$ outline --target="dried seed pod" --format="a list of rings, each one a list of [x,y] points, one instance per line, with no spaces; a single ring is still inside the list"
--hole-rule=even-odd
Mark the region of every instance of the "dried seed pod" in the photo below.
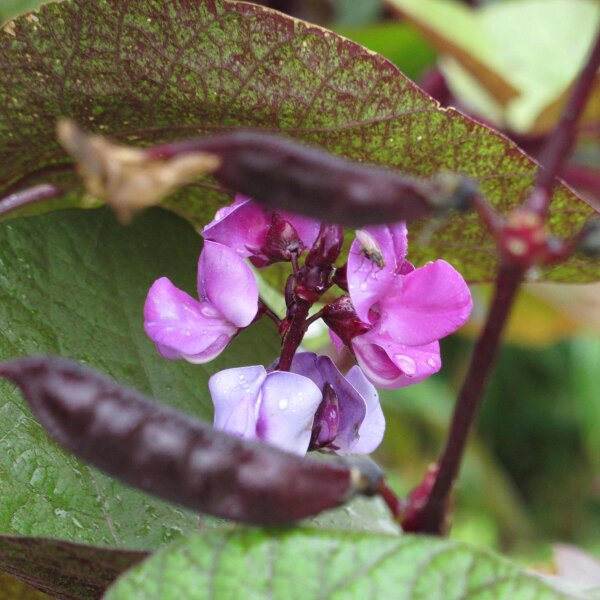
[[[356,493],[374,494],[379,486],[382,473],[370,464],[300,458],[260,443],[251,442],[214,430],[210,426],[157,403],[135,391],[64,358],[56,357],[25,357],[0,364],[0,375],[17,384],[42,424],[53,438],[66,449],[126,483],[192,509],[250,524],[268,525],[291,522],[342,504]]]
[[[219,165],[211,174],[225,186],[271,206],[311,216],[328,222],[355,227],[370,224],[382,224],[403,220],[408,222],[452,209],[467,210],[476,192],[473,183],[461,175],[442,173],[430,180],[416,180],[390,170],[353,162],[281,137],[257,132],[238,131],[213,137],[178,142],[148,149],[148,157],[153,160],[159,158],[168,159],[191,152],[203,152],[219,157]]]

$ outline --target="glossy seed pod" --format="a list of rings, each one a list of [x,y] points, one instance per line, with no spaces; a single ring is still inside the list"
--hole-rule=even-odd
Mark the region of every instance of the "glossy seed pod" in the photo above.
[[[206,152],[218,157],[220,165],[213,173],[214,177],[227,187],[273,207],[307,215],[325,221],[353,227],[402,221],[410,222],[449,209],[466,210],[475,191],[469,181],[458,175],[443,174],[431,180],[415,180],[393,171],[343,159],[323,151],[278,136],[248,131],[237,131],[211,138],[197,139],[154,147],[148,150],[148,158],[168,158],[194,151]]]
[[[128,484],[194,510],[250,524],[267,525],[292,522],[342,504],[356,493],[374,494],[381,480],[381,473],[371,466],[354,466],[341,460],[325,461],[297,457],[261,443],[249,442],[213,429],[208,425],[151,400],[139,393],[76,363],[60,357],[24,357],[0,364],[0,374],[18,385],[38,418],[51,436],[65,448],[91,464]]]

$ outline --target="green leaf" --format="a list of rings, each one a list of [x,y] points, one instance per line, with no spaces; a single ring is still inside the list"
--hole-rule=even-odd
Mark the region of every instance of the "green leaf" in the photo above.
[[[0,115],[0,193],[45,181],[61,185],[70,192],[62,202],[80,205],[89,200],[82,191],[71,161],[55,141],[54,128],[58,116],[69,116],[94,131],[109,134],[122,141],[143,144],[213,133],[234,127],[254,127],[282,133],[351,158],[388,167],[417,176],[430,176],[442,170],[460,171],[477,179],[486,198],[504,214],[522,202],[530,192],[537,166],[505,137],[451,109],[444,110],[423,94],[387,60],[331,32],[248,3],[217,0],[158,2],[98,2],[94,0],[68,0],[43,6],[35,23],[25,18],[16,20],[12,33],[0,33],[0,105],[5,107]],[[449,259],[469,280],[489,281],[498,263],[493,240],[473,213],[467,216],[454,215],[438,227],[435,235],[420,238],[418,225],[411,230],[411,260],[418,263],[437,258]],[[216,207],[229,199],[210,180],[202,180],[170,198],[167,205],[197,224],[211,219]],[[565,187],[558,185],[551,207],[551,230],[562,238],[574,234],[594,210]],[[544,278],[565,281],[590,281],[600,277],[599,262],[576,257],[541,274]]]
[[[176,285],[195,293],[196,264],[202,241],[189,224],[160,208],[146,213],[126,228],[117,225],[108,209],[92,211],[60,211],[39,217],[21,218],[0,225],[0,359],[36,353],[60,354],[86,362],[111,376],[177,408],[209,421],[213,412],[206,384],[209,375],[228,366],[269,363],[278,352],[278,339],[271,323],[261,322],[241,334],[220,358],[203,366],[162,359],[143,331],[143,303],[149,286],[157,277],[168,275]],[[154,548],[196,528],[197,516],[128,488],[81,463],[58,448],[35,421],[15,388],[3,380],[0,384],[0,534],[42,536],[115,547]]]
[[[600,15],[600,8],[596,0],[517,0],[490,4],[478,10],[469,9],[464,3],[450,0],[389,0],[392,5],[398,8],[428,36],[447,57],[441,63],[450,85],[459,98],[479,114],[494,119],[499,124],[522,133],[543,133],[553,126],[565,101],[565,93],[577,75],[592,45]],[[600,99],[600,86],[598,94],[589,104],[589,117],[597,120],[597,103]],[[560,107],[554,104],[560,99]]]
[[[272,532],[245,530],[188,537],[159,552],[127,573],[107,592],[106,600],[151,600],[229,598],[242,597],[252,599],[363,599],[402,598],[408,600],[509,598],[546,600],[572,597],[555,591],[534,576],[522,573],[518,567],[489,553],[461,544],[425,537],[403,536],[374,536],[346,533],[306,531],[299,530]]]

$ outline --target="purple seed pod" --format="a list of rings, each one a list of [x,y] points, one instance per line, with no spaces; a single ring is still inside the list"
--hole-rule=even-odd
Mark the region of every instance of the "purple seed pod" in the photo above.
[[[0,364],[0,375],[18,385],[43,426],[59,444],[86,461],[128,484],[197,511],[250,524],[269,525],[292,522],[342,504],[357,493],[373,495],[381,484],[382,474],[374,464],[339,459],[328,461],[301,458],[264,444],[247,441],[213,429],[208,425],[151,400],[139,393],[76,363],[60,357],[43,356],[20,358]]]
[[[472,182],[459,175],[444,173],[431,180],[417,180],[387,169],[363,165],[277,136],[249,131],[237,131],[219,136],[172,143],[148,149],[147,154],[148,159],[169,158],[190,152],[206,152],[219,158],[220,165],[213,173],[214,177],[227,187],[273,207],[352,227],[401,221],[410,222],[448,209],[467,210],[475,192]]]

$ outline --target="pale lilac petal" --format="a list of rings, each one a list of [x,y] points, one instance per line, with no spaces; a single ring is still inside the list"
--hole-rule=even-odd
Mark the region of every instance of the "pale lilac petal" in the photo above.
[[[368,454],[373,452],[382,442],[385,430],[385,420],[376,388],[371,384],[364,374],[359,366],[353,366],[346,375],[346,379],[355,388],[365,401],[367,409],[365,417],[359,429],[359,439],[355,446],[351,449],[354,454]]]
[[[188,362],[195,364],[201,364],[212,361],[215,358],[224,350],[234,336],[234,333],[224,334],[218,335],[212,343],[203,350],[192,355],[184,355],[183,358]]]
[[[417,346],[407,346],[399,343],[393,339],[381,334],[376,328],[360,336],[355,337],[352,342],[353,349],[359,365],[368,379],[378,387],[389,389],[403,387],[417,383],[427,378],[438,371],[441,366],[441,361],[438,342]]]
[[[398,277],[387,293],[379,302],[380,319],[378,323],[380,330],[403,344],[418,346],[429,343],[442,338],[457,330],[468,320],[472,307],[472,301],[469,289],[461,275],[449,264],[441,259],[416,270],[403,277]]]
[[[220,209],[213,220],[203,229],[202,234],[205,239],[222,244],[233,249],[240,257],[249,257],[259,250],[263,243],[271,222],[271,212],[249,199],[238,195],[235,202],[231,206]]]
[[[311,436],[314,415],[322,399],[321,390],[310,379],[294,373],[288,372],[276,371],[268,374],[262,388],[262,399],[260,405],[257,427],[258,438],[266,442],[289,452],[304,455],[307,451]]]
[[[247,367],[228,369],[217,373],[210,378],[208,384],[215,410],[214,415],[214,428],[219,429],[247,439],[257,439],[256,428],[261,391],[261,387],[267,376],[266,371],[263,366],[251,366]]]
[[[258,287],[255,277],[250,268],[245,262],[235,251],[228,247],[212,241],[205,241],[198,265],[198,292],[201,300],[205,297],[226,319],[238,327],[244,327],[250,324],[258,312]]]
[[[303,244],[306,249],[310,249],[316,240],[319,233],[321,224],[320,221],[300,216],[296,214],[282,211],[278,214],[293,226]]]
[[[297,353],[292,363],[291,370],[312,380],[322,392],[325,383],[331,384],[338,396],[340,413],[340,422],[337,436],[333,447],[343,453],[350,452],[358,440],[358,430],[366,415],[366,405],[364,400],[354,388],[339,371],[328,356],[318,356],[313,353]]]
[[[209,303],[196,301],[185,292],[175,287],[168,278],[164,277],[154,282],[148,293],[144,308],[144,329],[163,357],[171,359],[184,358],[191,362],[206,362],[221,352],[236,332],[236,328],[221,317]]]

